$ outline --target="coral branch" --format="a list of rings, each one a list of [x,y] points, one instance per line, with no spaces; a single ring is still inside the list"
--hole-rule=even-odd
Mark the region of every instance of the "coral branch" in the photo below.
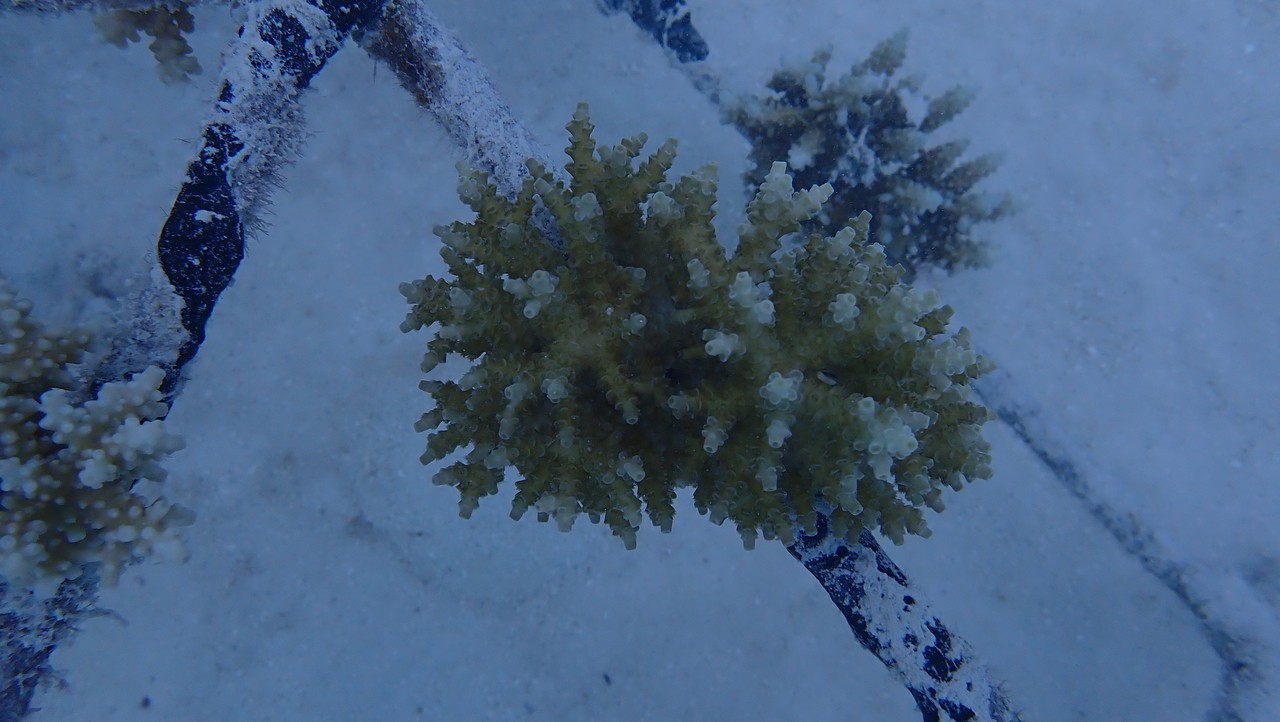
[[[554,180],[535,160],[518,196],[510,200],[476,170],[462,173],[458,195],[478,214],[474,222],[437,227],[452,280],[428,277],[401,286],[413,307],[402,327],[405,332],[440,323],[422,366],[427,371],[453,353],[476,363],[460,381],[425,381],[438,408],[423,418],[422,431],[444,426],[429,436],[425,464],[469,445],[472,452],[440,473],[436,480],[459,488],[463,515],[498,488],[509,465],[521,472],[513,516],[534,508],[567,528],[580,512],[605,524],[632,547],[643,507],[655,526],[670,530],[675,489],[693,486],[695,505],[715,521],[733,520],[748,547],[758,534],[791,542],[799,527],[812,531],[815,499],[827,499],[836,534],[853,540],[863,528],[875,528],[901,544],[905,534],[929,535],[925,512],[943,510],[943,492],[990,476],[988,447],[979,430],[990,414],[970,399],[968,383],[989,368],[969,347],[969,332],[948,327],[952,309],[901,281],[879,246],[865,243],[866,216],[830,237],[798,235],[800,224],[820,213],[830,186],[794,189],[784,163],[777,163],[749,205],[736,253],[727,259],[713,231],[715,187],[710,168],[676,179],[666,178],[676,153],[670,141],[632,168],[646,139],[638,136],[598,148],[583,104],[568,125],[570,184]],[[548,244],[529,220],[538,203],[549,209],[565,241],[561,248]]]
[[[867,58],[840,77],[827,76],[831,47],[820,49],[808,62],[785,67],[774,73],[764,93],[729,100],[721,105],[724,118],[751,142],[753,166],[746,173],[748,184],[759,183],[774,160],[787,159],[796,169],[797,181],[805,184],[830,182],[835,190],[822,225],[830,231],[863,210],[872,213],[871,240],[884,246],[891,261],[903,265],[909,277],[922,267],[931,265],[947,269],[985,265],[985,242],[975,236],[974,228],[1007,215],[1016,207],[1009,197],[974,191],[973,186],[998,168],[994,155],[961,162],[967,142],[953,141],[931,145],[934,131],[965,110],[975,91],[959,86],[933,99],[920,93],[918,78],[898,74],[906,54],[905,30],[878,44]],[[909,109],[927,101],[928,111],[916,121]]]

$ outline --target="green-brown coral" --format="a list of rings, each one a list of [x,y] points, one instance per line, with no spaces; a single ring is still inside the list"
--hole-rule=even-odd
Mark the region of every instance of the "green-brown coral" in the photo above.
[[[104,581],[112,583],[125,563],[160,549],[182,553],[172,527],[190,522],[192,513],[147,492],[140,484],[165,478],[159,461],[182,446],[181,439],[167,432],[161,419],[168,410],[158,388],[165,374],[154,366],[126,381],[105,383],[92,398],[83,398],[85,389],[74,372],[90,348],[90,335],[82,330],[66,331],[45,327],[30,316],[31,302],[19,298],[0,277],[0,572],[11,582],[40,586],[78,576],[83,565],[96,563]]]
[[[970,349],[967,330],[946,331],[951,309],[901,282],[880,246],[866,243],[866,213],[832,236],[798,234],[799,224],[815,216],[832,190],[828,185],[795,192],[782,162],[775,165],[751,201],[735,255],[727,258],[713,235],[713,168],[667,182],[676,147],[670,140],[633,169],[644,135],[597,149],[584,105],[569,124],[568,188],[536,163],[515,200],[502,197],[482,173],[463,169],[458,194],[476,213],[476,220],[436,228],[452,279],[427,278],[400,286],[412,307],[401,329],[408,331],[438,324],[422,365],[429,374],[451,353],[473,362],[458,379],[422,381],[436,403],[416,425],[429,433],[423,464],[463,452],[434,478],[459,490],[461,515],[469,517],[481,497],[495,493],[510,467],[518,473],[512,516],[519,519],[530,507],[567,530],[580,513],[605,523],[631,548],[644,511],[658,528],[671,529],[676,488],[692,486],[695,506],[717,523],[731,518],[749,547],[758,533],[791,542],[798,528],[813,531],[817,512],[830,514],[834,533],[850,538],[867,526],[901,542],[905,533],[928,534],[922,508],[942,509],[942,487],[990,476],[988,448],[979,431],[990,412],[971,400],[968,384],[989,366]],[[545,239],[531,220],[539,203],[554,217],[561,238]]]
[[[955,87],[934,98],[922,94],[918,77],[895,75],[907,56],[905,30],[878,44],[869,56],[840,77],[828,77],[829,47],[817,51],[808,62],[782,68],[771,77],[767,93],[728,102],[724,116],[752,142],[752,165],[746,176],[750,188],[762,182],[775,160],[787,159],[798,185],[831,183],[835,190],[820,220],[829,233],[836,231],[847,218],[867,209],[875,220],[869,240],[883,245],[891,262],[901,264],[910,275],[926,264],[946,269],[986,264],[986,243],[974,235],[975,226],[1007,215],[1015,208],[1011,197],[980,192],[973,188],[999,167],[996,156],[990,154],[962,161],[968,141],[954,140],[933,144],[934,133],[964,110],[976,94],[971,88]],[[912,109],[923,106],[924,116],[914,120]]]
[[[110,10],[95,16],[94,22],[102,36],[107,42],[122,48],[131,43],[140,41],[140,32],[144,32],[153,39],[148,46],[157,62],[157,71],[164,82],[173,83],[189,81],[192,75],[200,74],[202,69],[186,36],[194,30],[194,20],[189,4],[180,0],[174,0],[171,7],[160,6],[139,10]]]

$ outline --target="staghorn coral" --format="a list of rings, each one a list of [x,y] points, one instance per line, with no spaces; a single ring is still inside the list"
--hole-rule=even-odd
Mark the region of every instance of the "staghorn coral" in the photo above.
[[[168,410],[158,389],[164,373],[154,366],[124,382],[106,383],[93,398],[81,399],[82,388],[71,367],[85,360],[91,336],[83,330],[64,331],[47,328],[30,317],[31,303],[18,297],[0,276],[0,570],[12,583],[45,586],[79,576],[84,565],[96,563],[104,581],[111,584],[127,561],[158,551],[182,553],[173,527],[191,522],[191,511],[141,492],[140,481],[161,482],[165,475],[159,461],[182,447],[181,439],[167,432],[161,419]]]
[[[922,94],[918,77],[894,77],[905,59],[907,34],[904,30],[875,46],[869,57],[838,78],[827,77],[831,48],[819,49],[808,62],[777,70],[768,83],[770,93],[731,100],[725,104],[725,119],[739,129],[752,144],[752,165],[745,176],[750,188],[762,182],[775,159],[786,159],[799,185],[830,183],[835,191],[819,219],[828,232],[835,232],[847,219],[866,209],[874,219],[870,240],[882,244],[891,262],[901,264],[910,275],[926,264],[949,270],[986,264],[985,243],[973,237],[974,226],[1006,216],[1016,208],[1011,197],[974,191],[974,186],[999,168],[997,156],[985,155],[961,162],[969,142],[957,139],[930,146],[931,134],[963,111],[976,95],[972,88],[956,87],[933,99]],[[927,104],[923,119],[913,120],[910,108]]]
[[[461,169],[458,194],[477,214],[476,220],[436,228],[452,280],[429,277],[400,286],[412,307],[401,328],[407,332],[438,324],[421,366],[429,375],[452,353],[473,362],[458,379],[422,381],[436,403],[415,426],[429,433],[424,465],[463,451],[433,481],[459,489],[461,516],[469,517],[481,497],[495,493],[510,467],[519,474],[511,515],[518,519],[531,508],[566,531],[583,512],[634,547],[643,512],[662,530],[671,530],[676,488],[692,487],[695,506],[717,523],[732,519],[749,548],[759,533],[791,543],[799,528],[813,534],[819,512],[830,515],[834,534],[852,541],[863,528],[874,528],[901,543],[905,533],[928,535],[923,508],[942,509],[942,488],[990,476],[988,448],[979,431],[990,412],[971,400],[968,383],[990,367],[970,349],[967,331],[946,332],[951,308],[938,305],[936,295],[904,285],[879,245],[866,243],[868,216],[864,213],[832,236],[798,233],[800,224],[816,216],[832,192],[829,185],[794,191],[784,163],[775,164],[750,203],[735,255],[727,258],[713,235],[715,184],[712,168],[667,182],[676,147],[670,140],[633,169],[644,135],[597,149],[584,104],[569,123],[568,188],[535,162],[517,197],[508,200],[479,171]],[[560,226],[559,243],[548,242],[529,220],[540,203]]]

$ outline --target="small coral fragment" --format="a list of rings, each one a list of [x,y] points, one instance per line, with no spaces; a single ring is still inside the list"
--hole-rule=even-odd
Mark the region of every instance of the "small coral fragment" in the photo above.
[[[763,183],[778,158],[787,158],[800,185],[831,183],[832,196],[814,224],[836,234],[848,219],[868,210],[876,221],[868,240],[881,244],[891,262],[901,264],[909,276],[925,265],[947,269],[985,265],[986,243],[975,236],[975,227],[1007,215],[1016,207],[1010,197],[974,191],[975,185],[998,169],[997,157],[989,154],[961,163],[967,143],[959,139],[931,145],[932,133],[959,115],[976,97],[973,88],[956,87],[933,99],[921,94],[917,77],[896,75],[906,57],[905,30],[875,46],[869,57],[838,78],[827,74],[831,48],[820,49],[809,61],[779,69],[768,82],[768,93],[736,99],[726,104],[725,117],[751,141],[753,167],[746,173],[749,188]],[[909,109],[928,102],[924,117],[916,121]]]
[[[122,48],[131,43],[140,41],[139,32],[144,32],[152,38],[149,48],[158,64],[157,71],[165,83],[176,83],[189,81],[191,76],[200,74],[202,70],[191,46],[184,35],[194,30],[194,19],[188,5],[178,1],[172,8],[162,6],[141,10],[110,10],[94,17],[94,24],[107,42]]]
[[[125,381],[104,384],[93,398],[85,398],[72,368],[83,360],[91,340],[85,332],[48,329],[30,317],[31,303],[18,297],[0,277],[0,570],[12,583],[40,587],[78,576],[85,564],[96,564],[105,583],[113,583],[125,563],[155,553],[182,554],[174,528],[191,522],[192,512],[143,492],[143,482],[160,482],[166,476],[159,462],[183,446],[180,438],[166,431],[162,419],[168,409],[159,390],[164,371],[154,366]]]

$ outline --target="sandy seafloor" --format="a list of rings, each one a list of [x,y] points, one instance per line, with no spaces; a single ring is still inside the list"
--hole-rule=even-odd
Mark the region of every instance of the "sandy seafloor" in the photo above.
[[[569,535],[529,518],[513,524],[503,495],[461,521],[454,491],[430,485],[412,424],[427,402],[416,386],[422,337],[401,335],[399,282],[442,269],[431,228],[465,213],[453,194],[457,151],[386,70],[350,45],[319,76],[305,102],[311,136],[209,327],[209,336],[169,419],[188,444],[172,461],[167,496],[198,511],[187,563],[135,566],[99,602],[115,613],[92,619],[53,657],[66,686],[39,695],[38,722],[142,720],[918,720],[908,695],[858,644],[817,583],[776,542],[747,553],[732,528],[709,525],[683,496],[673,534],[644,528],[634,553],[584,519]],[[1164,535],[1180,559],[1231,573],[1251,602],[1280,607],[1280,429],[1280,286],[1280,5],[1273,0],[863,1],[689,0],[728,88],[754,90],[778,62],[832,43],[835,66],[847,65],[901,26],[912,29],[908,65],[935,95],[955,83],[978,83],[982,94],[948,131],[1007,158],[985,188],[1016,193],[1023,212],[988,229],[995,261],[988,269],[930,278],[985,349],[1073,439],[1075,457],[1109,481],[1100,493]],[[1191,614],[1108,535],[1005,427],[989,424],[997,477],[948,496],[949,511],[932,519],[933,538],[889,549],[948,621],[1004,679],[1028,720],[1202,720],[1218,691],[1220,663]],[[52,319],[101,316],[126,277],[144,268],[211,104],[221,49],[235,32],[225,8],[199,8],[193,42],[206,72],[189,85],[162,85],[145,48],[117,49],[98,41],[88,16],[0,18],[0,269]],[[517,114],[549,148],[564,147],[563,125],[579,100],[588,100],[602,141],[637,132],[681,139],[678,170],[719,163],[724,227],[741,211],[746,144],[627,19],[599,15],[590,0],[437,2],[437,10],[489,69]]]

